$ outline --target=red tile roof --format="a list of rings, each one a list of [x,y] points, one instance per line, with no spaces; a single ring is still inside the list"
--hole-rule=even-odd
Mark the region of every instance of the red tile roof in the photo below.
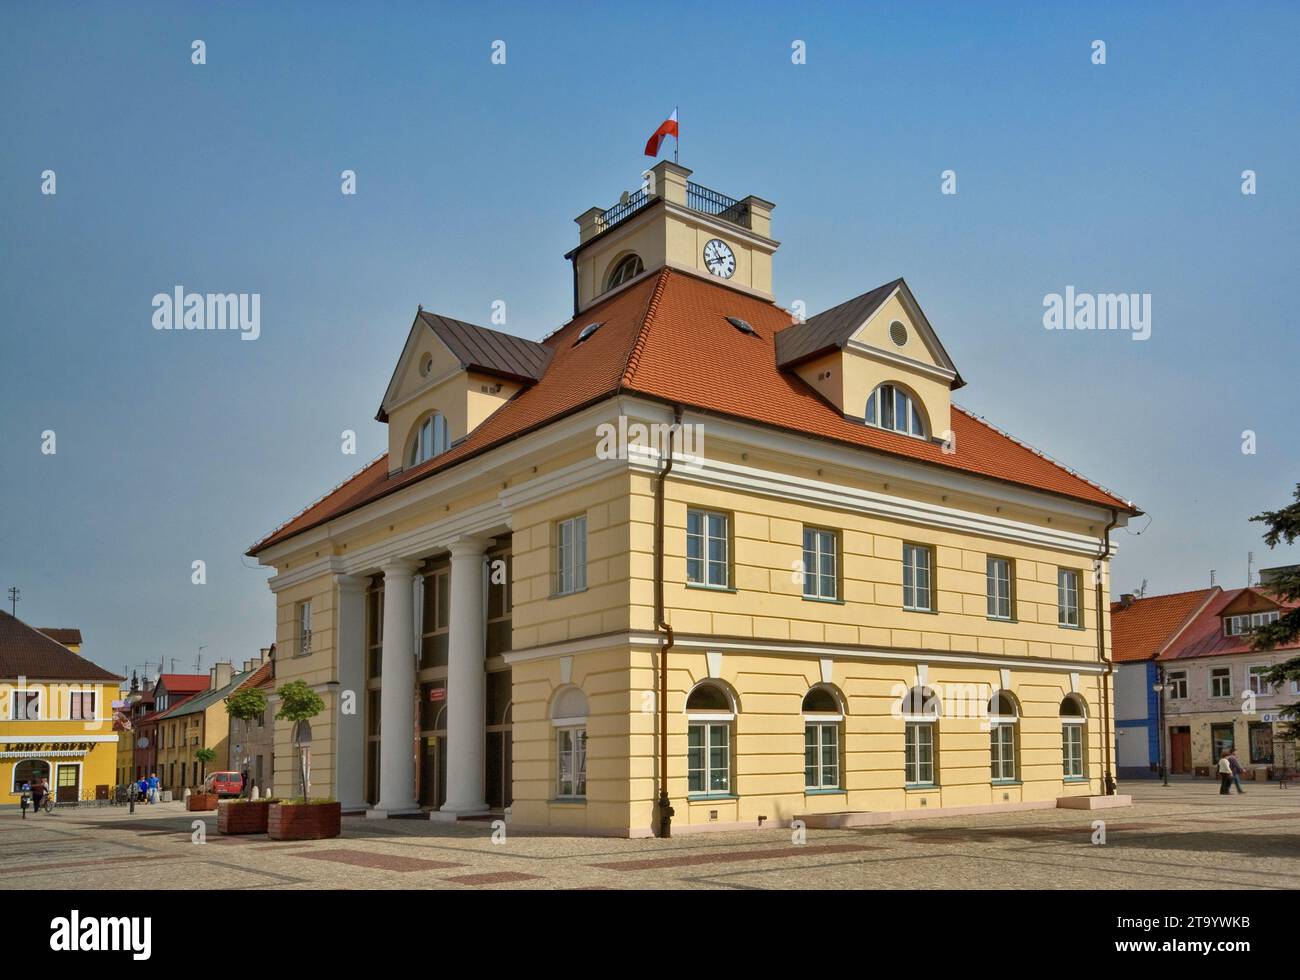
[[[210,674],[161,674],[157,683],[161,683],[169,693],[194,693],[208,689],[210,682]]]
[[[1231,608],[1232,613],[1257,612],[1278,609],[1284,616],[1289,611],[1298,607],[1300,603],[1282,600],[1257,587],[1224,591],[1205,607],[1183,633],[1177,642],[1158,657],[1160,661],[1251,653],[1253,649],[1248,635],[1224,636],[1222,615]],[[1276,648],[1280,650],[1300,649],[1300,639]]]
[[[1118,663],[1144,661],[1152,659],[1191,622],[1194,616],[1219,589],[1212,588],[1137,599],[1126,607],[1120,602],[1111,603],[1111,616],[1113,660]]]
[[[847,420],[794,374],[777,368],[775,335],[793,324],[789,313],[772,303],[687,273],[665,268],[586,310],[542,342],[554,352],[540,381],[520,392],[450,450],[421,465],[389,475],[384,455],[249,549],[249,556],[478,454],[618,393],[635,393],[719,415],[1035,489],[1136,515],[1135,506],[954,405],[951,423],[958,452],[945,455],[940,445]],[[573,345],[580,330],[593,321],[603,325],[579,346]],[[756,335],[741,333],[725,317],[740,317],[755,327]]]

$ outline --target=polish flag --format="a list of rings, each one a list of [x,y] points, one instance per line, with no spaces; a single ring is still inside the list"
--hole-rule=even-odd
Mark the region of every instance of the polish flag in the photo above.
[[[656,157],[659,153],[663,142],[669,135],[678,139],[678,113],[676,107],[669,118],[663,122],[649,139],[645,147],[645,156]]]

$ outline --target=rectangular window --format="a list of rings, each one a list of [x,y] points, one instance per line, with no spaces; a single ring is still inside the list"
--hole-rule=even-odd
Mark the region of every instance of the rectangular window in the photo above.
[[[1224,618],[1224,632],[1226,636],[1243,635],[1261,626],[1277,621],[1280,615],[1277,609],[1265,612],[1230,616]]]
[[[1249,752],[1250,762],[1256,764],[1272,764],[1274,760],[1273,755],[1274,741],[1273,728],[1272,724],[1265,722],[1253,722],[1248,725]]]
[[[910,786],[934,785],[934,763],[933,722],[908,722],[905,726],[905,783]]]
[[[1015,755],[1015,726],[1010,724],[1002,724],[991,727],[991,778],[995,781],[1012,781],[1016,779]]]
[[[729,519],[725,513],[694,510],[687,510],[687,582],[692,584],[716,588],[730,588]]]
[[[1063,773],[1065,779],[1078,779],[1084,777],[1083,745],[1083,724],[1066,723],[1062,726],[1063,738]]]
[[[587,731],[582,727],[560,729],[557,732],[557,748],[558,768],[557,797],[562,798],[586,798],[586,751]]]
[[[803,532],[803,594],[807,598],[838,600],[838,541],[835,531],[806,527]]]
[[[40,690],[15,690],[11,693],[10,702],[11,709],[10,714],[12,720],[39,720],[41,716],[42,699]]]
[[[1185,700],[1188,696],[1188,683],[1186,671],[1170,671],[1167,676],[1167,681],[1169,688],[1169,696],[1170,700]]]
[[[839,755],[838,723],[806,723],[805,728],[805,789],[838,789]]]
[[[1230,723],[1211,724],[1212,755],[1211,760],[1216,764],[1224,751],[1231,753],[1235,748],[1234,726]]]
[[[1075,570],[1060,568],[1058,572],[1058,626],[1077,627],[1081,626],[1080,617],[1079,590],[1079,573]]]
[[[74,720],[92,721],[96,719],[96,692],[74,691],[69,693],[69,719]]]
[[[1012,564],[1010,559],[994,557],[988,557],[986,575],[987,587],[987,617],[995,619],[1010,620],[1012,616]]]
[[[688,726],[688,793],[705,795],[714,794],[724,795],[730,793],[730,727],[727,722],[715,723],[693,723]]]
[[[1256,665],[1248,667],[1247,678],[1247,684],[1250,691],[1258,695],[1272,695],[1275,691],[1274,687],[1265,681],[1265,676],[1270,669],[1268,665]]]
[[[312,646],[311,611],[311,601],[298,602],[296,619],[297,639],[295,647],[298,656],[310,654]]]
[[[1232,684],[1230,668],[1212,668],[1210,680],[1210,696],[1216,698],[1228,698],[1232,696]]]
[[[917,611],[932,611],[932,552],[929,547],[917,545],[903,544],[903,609]]]
[[[587,585],[586,573],[587,557],[587,517],[583,515],[559,522],[557,526],[557,552],[556,595],[564,595],[584,590]]]

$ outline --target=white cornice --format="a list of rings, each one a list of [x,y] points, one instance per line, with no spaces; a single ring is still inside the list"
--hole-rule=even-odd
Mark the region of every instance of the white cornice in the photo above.
[[[929,664],[942,663],[1045,671],[1063,673],[1102,674],[1105,668],[1100,663],[1015,657],[999,657],[975,652],[923,650],[826,644],[808,644],[777,640],[754,640],[698,635],[676,634],[673,650],[715,651],[765,655],[860,660],[881,662]],[[503,655],[505,662],[511,664],[550,659],[627,646],[657,648],[663,645],[664,635],[650,631],[630,631],[507,652]]]
[[[681,220],[700,225],[720,235],[741,241],[770,253],[780,246],[778,241],[758,234],[742,226],[715,219],[682,205],[665,201],[666,212]]]
[[[900,354],[869,345],[861,341],[851,339],[846,345],[847,349],[872,359],[918,373],[939,380],[950,383],[956,378],[956,372],[920,361]]]

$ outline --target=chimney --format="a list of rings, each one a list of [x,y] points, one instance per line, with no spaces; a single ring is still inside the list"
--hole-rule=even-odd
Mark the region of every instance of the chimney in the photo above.
[[[1120,609],[1127,609],[1132,606],[1135,601],[1135,595],[1131,593],[1125,593],[1121,595],[1120,602]]]
[[[216,663],[211,669],[210,678],[211,689],[216,690],[223,688],[231,681],[233,674],[233,665],[228,661]]]

